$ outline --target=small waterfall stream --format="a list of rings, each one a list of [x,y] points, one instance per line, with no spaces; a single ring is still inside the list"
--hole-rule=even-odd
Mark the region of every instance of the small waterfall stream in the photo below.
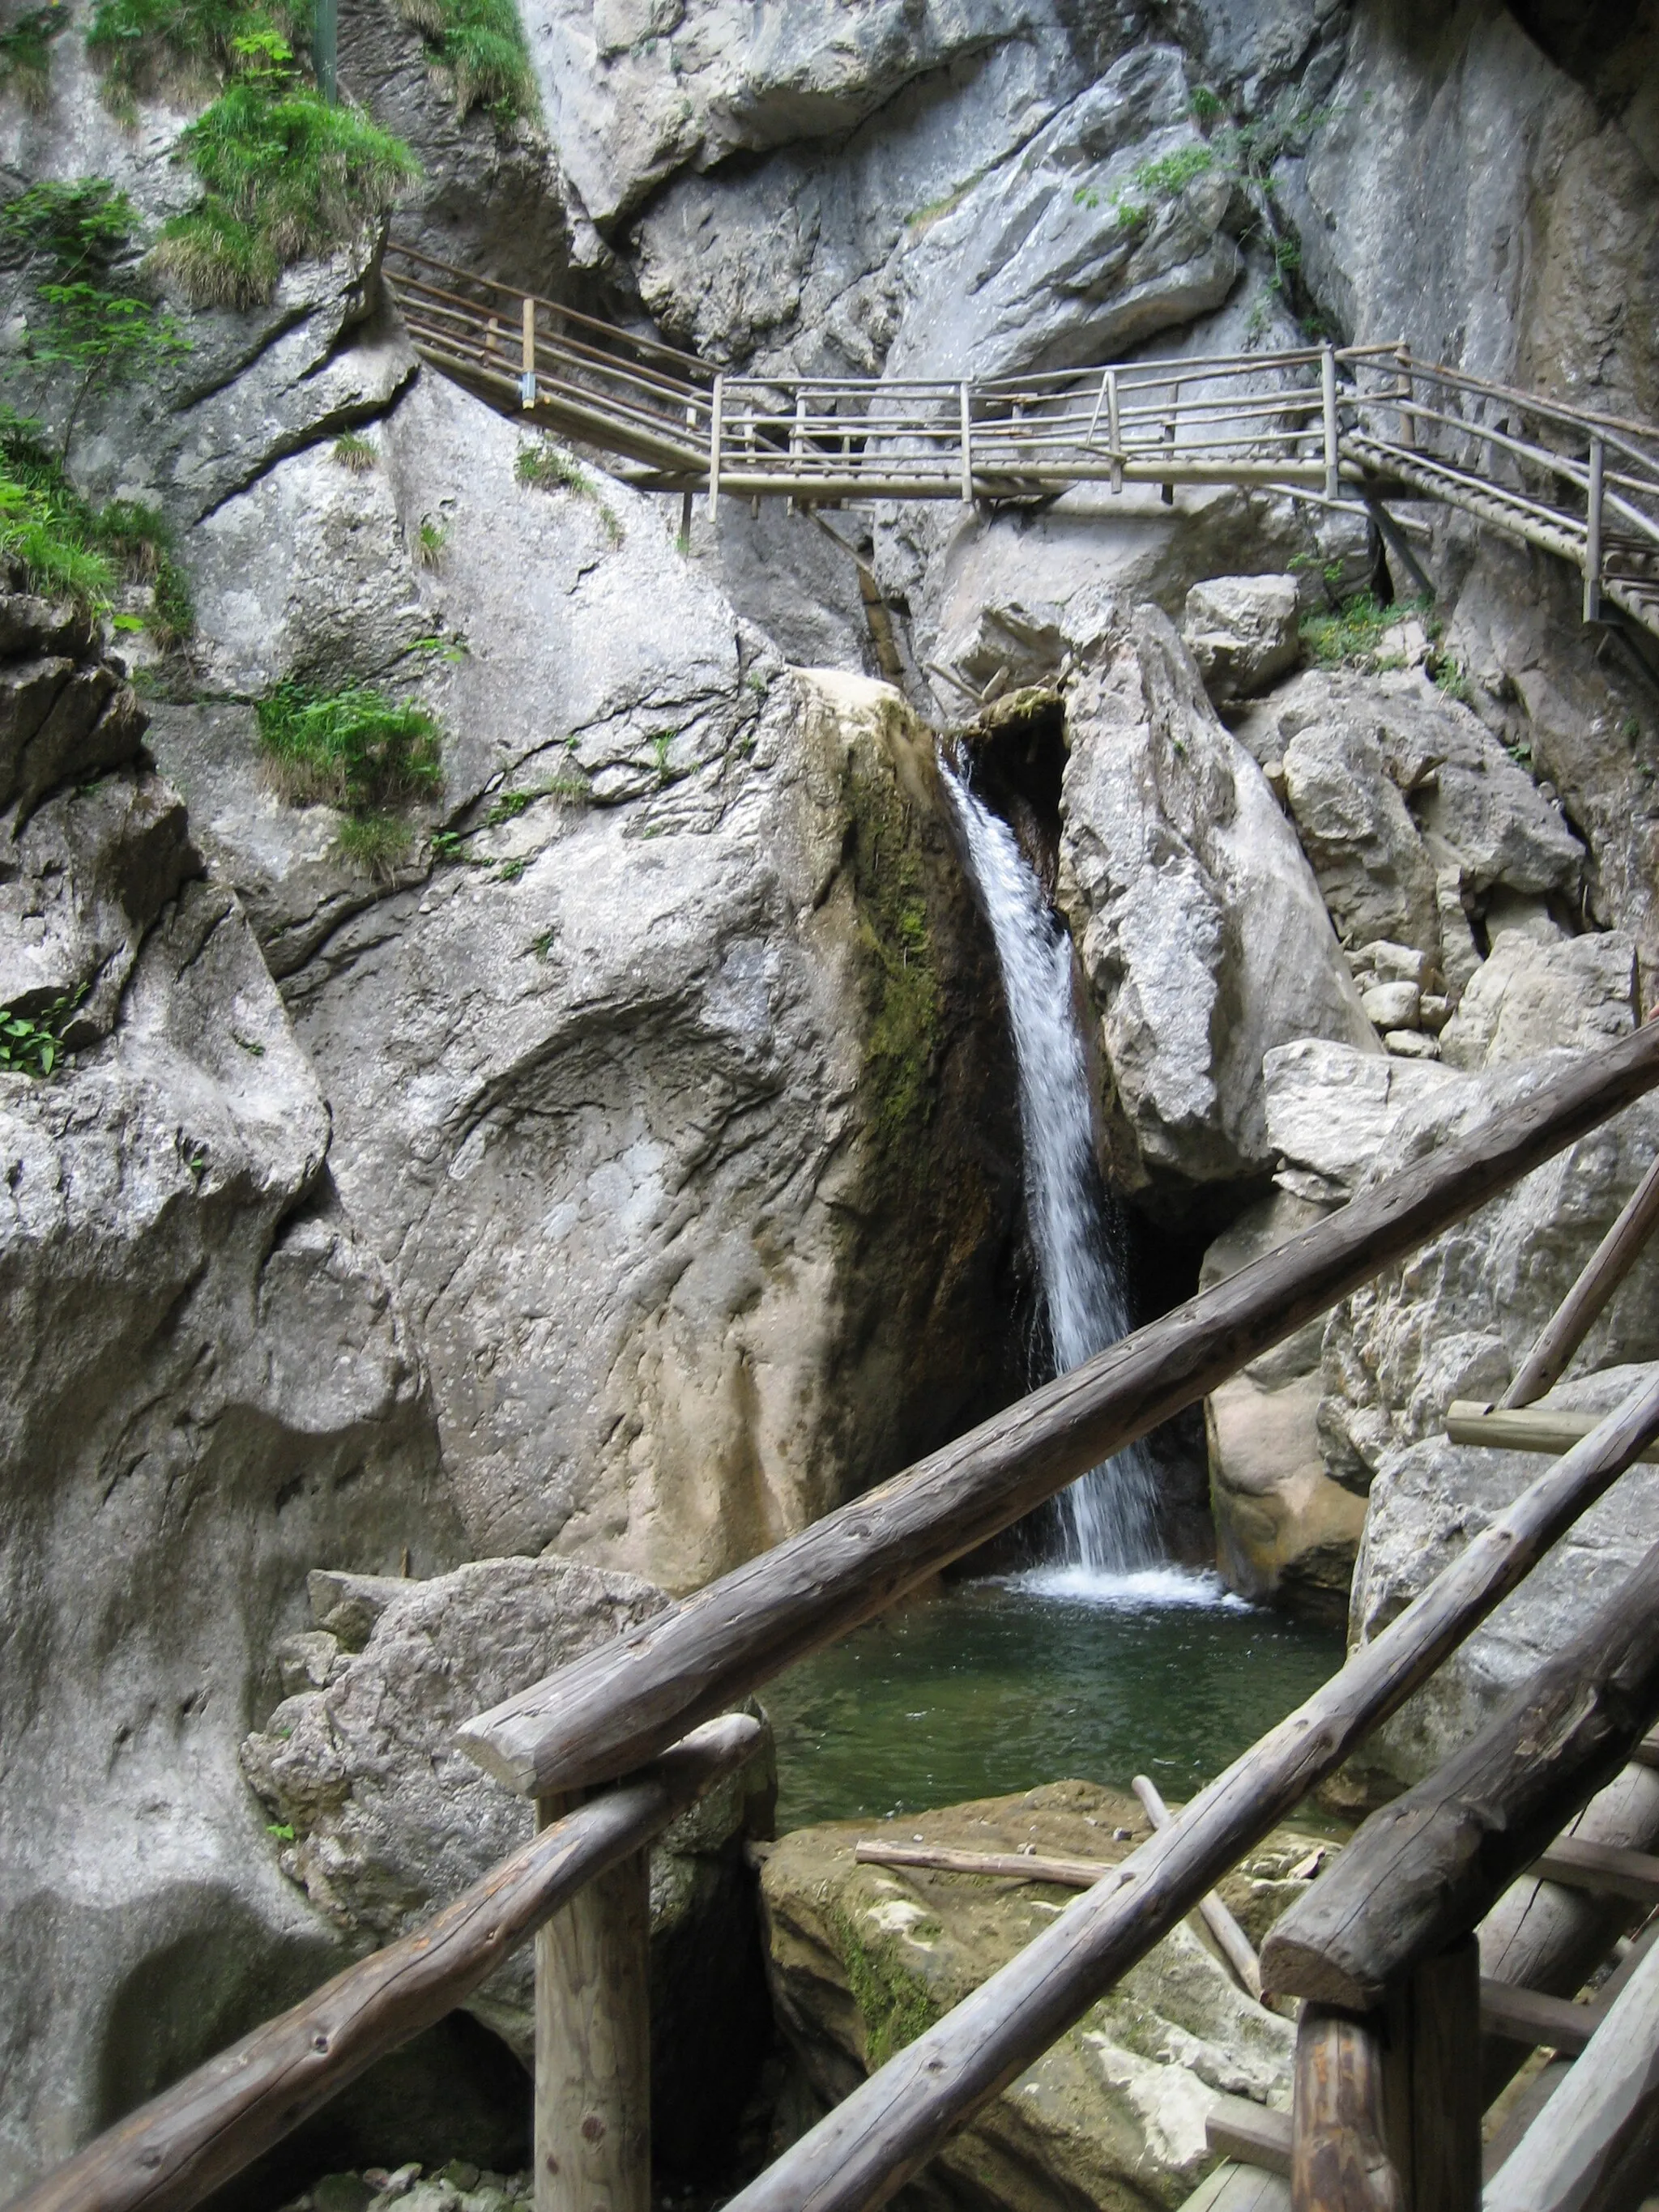
[[[1124,1334],[1129,1325],[1094,1154],[1086,1059],[1074,1007],[1070,941],[1007,823],[984,805],[948,762],[940,765],[990,921],[1011,1018],[1018,1080],[1026,1204],[1055,1373],[1067,1371]],[[1156,1474],[1144,1449],[1137,1444],[1079,1479],[1060,1497],[1057,1520],[1064,1566],[1088,1579],[1109,1581],[1162,1565]]]

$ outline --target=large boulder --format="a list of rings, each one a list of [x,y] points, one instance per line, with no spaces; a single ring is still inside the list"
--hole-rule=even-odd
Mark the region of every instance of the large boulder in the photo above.
[[[1262,691],[1295,665],[1299,655],[1299,592],[1293,575],[1218,576],[1194,586],[1187,596],[1182,633],[1212,700],[1218,705],[1232,703]]]
[[[1218,1569],[1230,1587],[1249,1600],[1276,1601],[1321,1620],[1341,1621],[1346,1615],[1352,1568],[1364,1520],[1364,1503],[1328,1477],[1318,1433],[1323,1322],[1315,1321],[1244,1367],[1205,1401],[1211,1498]],[[1280,1189],[1248,1210],[1205,1252],[1199,1287],[1206,1290],[1322,1218],[1326,1206]],[[1375,1054],[1353,1055],[1366,1068],[1377,1065]]]
[[[1059,899],[1079,948],[1109,1087],[1108,1131],[1115,1171],[1127,1185],[1152,1192],[1261,1175],[1272,1163],[1261,1074],[1264,1054],[1295,1038],[1323,1037],[1362,1051],[1378,1049],[1306,860],[1256,764],[1218,720],[1186,650],[1164,616],[1146,606],[1106,636],[1085,659],[1069,685]]]
[[[1588,1051],[1603,1046],[1631,1030],[1638,1018],[1636,951],[1632,940],[1620,931],[1542,940],[1521,929],[1501,933],[1464,992],[1456,1012],[1441,1034],[1441,1057],[1452,1066],[1466,1069],[1527,1058],[1538,1051],[1563,1046]]]
[[[242,1766],[274,1816],[283,1870],[356,1948],[373,1948],[407,1932],[526,1840],[534,1825],[532,1804],[486,1776],[453,1746],[454,1733],[465,1719],[662,1610],[664,1595],[636,1577],[550,1558],[480,1560],[427,1582],[314,1571],[309,1580],[316,1626],[279,1642],[273,1655],[289,1694],[242,1747]],[[769,1752],[675,1822],[651,1853],[653,2135],[658,2154],[677,2171],[708,2169],[735,2126],[769,2035],[755,1927],[754,1881],[742,1854],[744,1835],[769,1833],[773,1790]],[[467,2008],[531,2068],[534,2048],[533,1951],[522,1946],[468,2002]]]
[[[1260,762],[1278,763],[1291,815],[1343,942],[1358,949],[1377,939],[1417,950],[1431,970],[1460,985],[1475,964],[1468,922],[1508,899],[1574,907],[1585,852],[1553,804],[1468,708],[1441,693],[1419,670],[1385,671],[1376,676],[1311,669],[1244,713],[1237,732]]]
[[[329,1170],[329,1112],[232,892],[202,878],[179,804],[142,754],[143,712],[106,666],[100,710],[35,774],[51,714],[9,766],[14,798],[0,824],[9,929],[3,963],[17,1013],[79,1048],[48,1075],[0,1071],[0,1153],[9,1202],[0,1226],[0,1302],[12,1351],[0,1424],[0,1513],[6,1637],[0,1674],[13,1751],[0,1770],[1,2185],[17,2189],[134,2104],[327,1974],[341,1948],[272,1865],[236,1760],[240,1736],[272,1700],[271,1641],[301,1623],[305,1570],[320,1554],[364,1570],[447,1567],[459,1553],[422,1362],[384,1271],[344,1218]],[[0,599],[0,696],[18,698],[17,672],[60,662],[58,706],[97,658],[63,612]],[[463,2134],[465,2092],[428,2073],[421,2095]]]
[[[337,1169],[349,1206],[422,1316],[440,1422],[474,1553],[562,1551],[684,1589],[738,1562],[986,1413],[1019,1387],[1017,1332],[997,1285],[1018,1201],[1014,1107],[991,948],[959,866],[927,732],[885,686],[787,672],[644,497],[586,469],[545,490],[515,481],[519,431],[452,386],[423,374],[377,433],[378,466],[355,477],[315,451],[289,459],[214,516],[200,592],[208,660],[226,688],[252,690],[289,672],[330,685],[401,639],[400,674],[442,720],[446,787],[386,884],[343,859],[336,813],[282,805],[264,782],[247,710],[229,702],[173,708],[158,720],[158,744],[201,815],[204,847],[256,915],[334,1111]],[[304,518],[319,559],[297,569],[270,556]],[[445,532],[435,568],[411,558],[423,516]]]
[[[1071,1781],[885,1822],[806,1828],[786,1836],[764,1861],[762,1881],[771,1980],[779,2021],[799,2066],[803,2122],[834,2103],[1009,1960],[1065,1910],[1075,1893],[1045,1884],[856,1863],[853,1846],[861,1833],[951,1848],[1117,1861],[1148,1832],[1134,1800],[1091,1784]],[[1211,2165],[1204,2118],[1224,2093],[1282,2112],[1289,2107],[1291,2026],[1243,1995],[1203,1934],[1182,1923],[940,2152],[912,2189],[919,2205],[981,2212],[987,2205],[1027,2212],[1075,2203],[1121,2212],[1179,2204]],[[1273,1919],[1303,1889],[1319,1854],[1310,1838],[1278,1829],[1222,1883],[1222,1893],[1258,1943]]]

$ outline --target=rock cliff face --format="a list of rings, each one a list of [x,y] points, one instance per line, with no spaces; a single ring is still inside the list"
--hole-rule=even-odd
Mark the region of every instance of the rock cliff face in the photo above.
[[[0,1133],[8,1203],[0,1219],[0,1291],[10,1347],[0,1447],[5,1596],[3,1897],[5,2105],[0,2174],[12,2186],[326,1972],[336,1946],[278,1875],[235,1764],[238,1741],[272,1695],[268,1654],[319,1556],[394,1574],[407,1556],[429,1571],[460,1556],[422,1355],[378,1261],[351,1229],[328,1172],[328,1110],[232,891],[204,876],[179,801],[143,752],[143,714],[65,611],[11,596],[0,600],[0,787],[7,792],[2,994],[15,1016],[76,1048],[66,1073],[0,1072]]]

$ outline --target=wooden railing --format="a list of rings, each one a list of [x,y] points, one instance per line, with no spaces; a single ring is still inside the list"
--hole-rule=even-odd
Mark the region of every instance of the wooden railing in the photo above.
[[[537,1929],[536,2192],[538,2212],[645,2212],[649,2202],[643,1847],[690,1797],[745,1754],[755,1724],[720,1712],[810,1650],[833,1640],[1217,1383],[1659,1083],[1659,1026],[1650,1026],[1551,1077],[1518,1104],[866,1496],[471,1723],[460,1740],[487,1769],[539,1801],[539,1835],[419,1933],[374,1955],[118,2124],[19,2200],[19,2212],[185,2212],[378,2057],[476,1987],[510,1945]],[[1386,1632],[946,2017],[891,2060],[738,2198],[732,2212],[847,2212],[882,2203],[1093,2002],[1427,1676],[1659,1433],[1659,1388],[1611,1415],[1486,1530]]]
[[[755,500],[780,495],[807,507],[861,500],[1030,501],[1050,498],[1078,485],[1156,486],[1170,500],[1176,484],[1252,486],[1332,502],[1367,501],[1410,560],[1382,502],[1420,499],[1459,507],[1486,528],[1571,562],[1583,575],[1585,620],[1598,619],[1604,599],[1659,635],[1659,432],[1421,362],[1397,343],[1146,360],[1048,374],[965,380],[753,377],[726,374],[691,356],[401,246],[386,249],[386,274],[422,357],[497,404],[621,459],[643,489]]]

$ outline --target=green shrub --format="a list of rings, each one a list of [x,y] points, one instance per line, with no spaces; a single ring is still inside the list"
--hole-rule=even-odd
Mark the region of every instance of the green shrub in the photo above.
[[[177,322],[137,289],[124,264],[132,258],[137,218],[128,198],[105,178],[34,185],[0,207],[0,253],[19,267],[19,290],[27,295],[24,343],[6,366],[7,377],[33,375],[48,383],[59,370],[70,375],[70,397],[62,433],[62,451],[67,455],[81,409],[95,383],[101,390],[129,384],[155,372],[189,346]]]
[[[9,1007],[0,1006],[0,1072],[24,1073],[41,1079],[51,1075],[63,1060],[62,1033],[70,1016],[87,994],[84,985],[76,992],[58,996],[39,1019],[18,1013]]]
[[[414,835],[407,823],[387,812],[373,812],[349,817],[342,823],[333,843],[341,856],[382,883],[389,881],[413,848]]]
[[[365,221],[386,212],[421,170],[409,148],[352,106],[330,104],[297,76],[289,47],[273,33],[260,31],[232,40],[234,75],[219,98],[180,135],[177,155],[188,160],[204,188],[204,202],[165,226],[155,258],[197,305],[252,306],[269,297],[281,265],[327,251],[354,234]]]
[[[324,801],[362,817],[393,802],[434,794],[441,787],[441,735],[433,716],[416,706],[395,704],[377,689],[363,685],[322,694],[291,680],[278,686],[257,708],[259,738],[283,794],[297,803]]]
[[[68,10],[62,0],[50,0],[50,4],[34,9],[0,32],[0,92],[15,89],[26,106],[37,112],[46,106],[50,93],[51,43],[68,21]]]
[[[1301,624],[1301,637],[1311,659],[1319,665],[1370,670],[1387,665],[1378,659],[1382,635],[1411,616],[1421,618],[1428,611],[1428,602],[1416,600],[1384,605],[1369,591],[1359,592],[1328,615],[1304,617]]]
[[[463,113],[476,106],[493,104],[504,116],[535,113],[538,105],[536,86],[515,0],[398,0],[398,11],[425,39],[432,61],[448,74],[459,111]]]

